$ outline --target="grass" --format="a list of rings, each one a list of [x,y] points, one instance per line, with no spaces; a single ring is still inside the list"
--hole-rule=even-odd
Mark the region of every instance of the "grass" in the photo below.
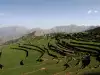
[[[3,70],[0,70],[0,75],[25,75],[23,74],[28,75],[55,75],[53,74],[60,75],[65,75],[65,73],[70,72],[72,72],[71,75],[79,75],[83,73],[83,72],[92,71],[96,72],[100,71],[100,67],[96,69],[91,70],[90,68],[89,70],[89,66],[94,66],[97,63],[93,57],[92,58],[92,63],[87,67],[85,69],[78,71],[76,70],[81,66],[79,65],[75,67],[72,65],[75,64],[75,61],[72,61],[70,62],[71,68],[69,68],[65,71],[61,71],[65,68],[62,66],[64,63],[64,59],[62,59],[62,61],[58,64],[56,64],[56,61],[51,59],[53,58],[45,54],[43,58],[49,59],[48,60],[41,62],[36,62],[36,60],[40,54],[41,53],[39,53],[35,51],[29,51],[29,55],[27,59],[26,57],[26,59],[25,58],[25,52],[18,50],[14,50],[10,48],[13,47],[17,47],[17,46],[16,42],[15,44],[5,45],[3,49],[3,53],[1,59],[0,58],[0,63],[4,65],[4,66]],[[22,41],[18,41],[23,44],[24,43],[28,43],[28,41],[31,41],[31,43],[36,45],[40,46],[44,44],[45,46],[48,42],[49,41],[45,38],[35,38],[33,39],[29,38],[23,41],[21,40]],[[23,59],[25,59],[24,61],[24,64],[26,64],[22,66],[18,63]],[[39,70],[42,68],[45,67],[47,70],[47,72],[46,72],[42,70]],[[54,43],[54,40],[51,40],[51,43]],[[92,46],[93,47],[89,46],[85,46],[87,47],[96,48]],[[92,43],[87,43],[90,44],[94,44]],[[84,42],[82,43],[86,43],[88,42]],[[73,41],[76,42],[78,41]],[[84,46],[83,44],[82,46]],[[79,74],[76,74],[77,73]]]

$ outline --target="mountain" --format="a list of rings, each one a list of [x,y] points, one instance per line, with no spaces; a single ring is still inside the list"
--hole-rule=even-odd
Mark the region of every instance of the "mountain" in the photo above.
[[[31,31],[35,31],[36,30],[35,36],[36,35],[37,36],[50,33],[61,32],[72,33],[76,32],[80,32],[85,31],[89,29],[95,28],[95,26],[81,26],[73,25],[70,25],[66,26],[57,26],[50,29],[43,29],[37,28],[37,30],[33,28]]]
[[[4,42],[10,40],[18,38],[25,34],[29,33],[29,29],[28,29],[24,27],[14,26],[10,26],[12,27],[6,27],[0,28],[0,39],[1,41],[0,42]]]
[[[100,34],[100,26],[95,26],[97,27],[86,30],[88,32],[96,33]]]
[[[50,29],[45,29],[37,28],[33,28],[30,30],[24,27],[15,26],[7,27],[0,28],[0,43],[4,43],[3,42],[11,40],[16,39],[26,34],[26,35],[30,33],[32,33],[29,35],[33,35],[34,31],[36,31],[35,34],[37,36],[38,36],[51,33],[60,32],[72,33],[75,32],[80,32],[90,29],[94,28],[96,26],[81,26],[73,25],[69,25],[67,26],[57,26]]]
[[[63,32],[70,33],[77,32],[81,32],[86,30],[91,27],[89,26],[81,26],[73,25],[70,25],[66,26],[57,26],[51,29],[55,31],[53,32]]]

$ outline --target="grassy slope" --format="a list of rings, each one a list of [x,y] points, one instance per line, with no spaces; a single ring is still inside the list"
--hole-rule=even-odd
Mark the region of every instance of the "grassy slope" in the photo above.
[[[61,71],[65,68],[62,66],[64,62],[65,61],[61,60],[63,61],[58,64],[54,64],[57,62],[55,61],[50,59],[52,58],[46,55],[43,57],[50,60],[45,61],[41,63],[37,62],[39,63],[36,62],[37,57],[38,59],[39,53],[34,51],[29,51],[29,56],[25,61],[24,60],[25,64],[24,66],[20,66],[19,63],[20,60],[24,59],[25,53],[21,51],[13,50],[10,49],[10,47],[15,47],[18,45],[16,44],[12,44],[5,46],[3,50],[2,58],[0,59],[0,63],[4,65],[4,66],[3,70],[0,70],[0,75],[24,75],[23,73],[25,73],[25,75],[54,75],[52,74],[59,73],[56,75],[65,75],[66,72],[73,72],[73,74],[71,75],[79,75],[75,73],[78,71],[76,70],[80,67],[79,66],[73,67],[73,64],[72,66],[72,68],[69,68],[65,71]],[[25,42],[24,43],[28,41],[26,40],[29,40],[34,44],[39,46],[40,45],[48,43],[46,42],[48,41],[44,38],[41,39],[37,38],[33,40],[29,38],[28,39],[23,41],[23,42],[21,41],[22,43]],[[80,74],[86,71],[99,71],[100,69],[100,68],[98,68],[95,70],[96,69],[90,70],[88,67],[84,69],[79,71],[78,73]],[[47,69],[47,73],[44,71],[42,71],[39,69],[43,67],[46,67]],[[91,60],[94,62],[91,63],[91,67],[92,66],[97,63],[95,60]],[[71,64],[70,65],[72,64],[75,62],[73,61],[69,63]],[[92,59],[94,59],[93,57]]]
[[[52,69],[52,67],[56,66],[58,65],[52,64],[57,62],[53,61],[50,60],[46,61],[45,61],[42,63],[37,63],[36,61],[37,57],[38,59],[39,53],[34,51],[29,51],[29,56],[25,61],[24,60],[25,64],[24,66],[20,66],[19,63],[20,60],[24,59],[25,53],[21,51],[17,50],[19,51],[15,50],[11,50],[10,47],[15,47],[18,45],[14,44],[10,44],[12,45],[8,45],[3,48],[3,52],[2,57],[0,60],[0,63],[4,65],[4,66],[3,70],[0,70],[0,75],[21,75],[21,73],[27,73],[33,71],[37,71],[35,72],[27,74],[30,75],[34,75],[32,74],[36,75],[40,75],[42,72],[42,75],[47,75],[43,70],[43,72],[39,70],[40,68],[44,67],[48,67],[49,70],[48,71],[49,75],[51,75],[51,73],[53,73],[57,71],[57,70],[60,71],[60,68],[58,68],[59,66]],[[37,40],[33,40],[35,41],[33,43],[38,45],[46,43],[46,41],[42,39],[37,42]],[[44,56],[48,59],[49,59],[51,58],[46,55]]]

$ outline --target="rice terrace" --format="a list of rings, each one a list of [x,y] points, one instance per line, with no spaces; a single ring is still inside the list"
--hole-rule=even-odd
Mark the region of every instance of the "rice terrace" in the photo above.
[[[100,0],[0,0],[0,75],[100,75]]]
[[[18,39],[16,40],[18,41],[12,41],[12,40],[5,43],[0,47],[1,50],[0,55],[0,66],[1,70],[0,71],[0,75],[42,75],[40,74],[45,75],[82,75],[88,72],[97,73],[100,71],[100,42],[100,37],[99,39],[100,33],[98,32],[100,28],[100,27],[98,27],[96,28],[82,32],[76,33],[68,33],[70,34],[64,33],[54,33],[48,34],[41,36],[35,36],[35,32],[33,32],[29,34]],[[95,75],[97,75],[96,73]]]

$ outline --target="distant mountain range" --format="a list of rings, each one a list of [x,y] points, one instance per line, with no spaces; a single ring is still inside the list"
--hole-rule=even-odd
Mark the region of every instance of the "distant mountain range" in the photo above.
[[[37,31],[36,29],[34,30],[34,28],[30,31],[34,31],[36,30],[36,34],[34,35],[39,36],[45,34],[59,32],[64,32],[69,33],[80,32],[88,30],[96,27],[97,26],[81,26],[73,25],[70,25],[66,26],[57,26],[53,28],[49,29],[43,29],[37,28]]]
[[[45,29],[37,28],[30,29],[30,30],[24,27],[15,26],[7,27],[0,28],[0,43],[2,43],[9,40],[16,39],[26,34],[28,34],[32,32],[36,31],[35,35],[38,36],[45,34],[57,32],[62,32],[71,33],[76,32],[80,32],[93,28],[95,28],[95,26],[81,26],[73,25],[69,25],[67,26],[57,26],[53,28],[49,29]]]
[[[25,34],[29,33],[29,30],[28,29],[24,27],[13,26],[11,27],[6,27],[0,28],[0,43],[10,40],[18,38],[24,35]]]

